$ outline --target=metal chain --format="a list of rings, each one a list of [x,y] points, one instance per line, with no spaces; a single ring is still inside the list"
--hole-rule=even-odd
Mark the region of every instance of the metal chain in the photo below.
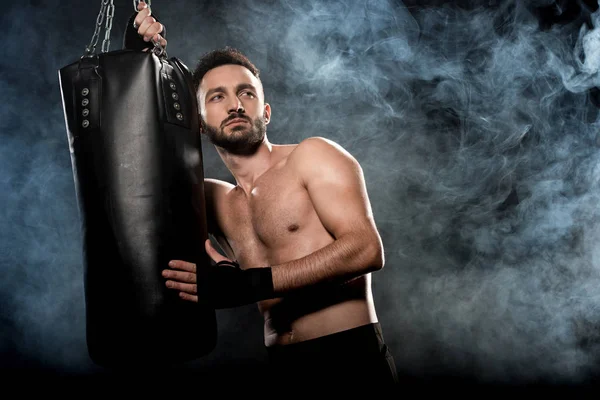
[[[99,13],[97,17],[96,22],[95,29],[92,38],[90,42],[86,47],[84,56],[88,56],[95,51],[100,31],[105,14],[105,10],[107,6],[108,0],[102,0],[102,1]]]
[[[102,48],[102,52],[108,52],[110,44],[110,32],[112,28],[112,24],[114,13],[114,7],[113,0],[110,0],[110,4],[106,7],[106,16],[105,37],[103,41]],[[109,0],[104,0],[107,1]]]
[[[140,2],[140,0],[133,0],[133,6],[135,11],[137,12],[139,11],[137,7]],[[151,0],[145,0],[145,3],[149,6],[147,7],[151,7]]]

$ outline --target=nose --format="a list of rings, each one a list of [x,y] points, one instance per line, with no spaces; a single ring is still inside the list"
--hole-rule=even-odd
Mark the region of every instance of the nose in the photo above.
[[[245,110],[242,103],[238,97],[235,97],[234,99],[229,106],[228,114],[229,113],[236,113],[240,114],[245,112]]]

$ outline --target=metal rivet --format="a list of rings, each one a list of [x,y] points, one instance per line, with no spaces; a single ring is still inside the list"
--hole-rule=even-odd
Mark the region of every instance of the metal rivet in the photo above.
[[[84,106],[87,106],[89,103],[89,99],[85,98],[86,99],[83,99],[81,103],[83,107]]]
[[[81,93],[84,97],[85,96],[89,94],[89,90],[88,88],[84,88]]]
[[[183,121],[183,115],[181,113],[177,113],[176,115],[177,119],[181,121],[182,119]]]
[[[176,85],[172,82],[170,82],[170,87],[172,90],[176,90]]]
[[[85,129],[86,128],[89,126],[89,121],[87,120],[83,120],[82,125]]]
[[[178,100],[178,98],[179,98],[177,93],[175,92],[172,93],[172,97],[174,100]]]
[[[89,115],[89,109],[85,108],[87,109],[83,109],[82,111],[82,115],[85,117]]]
[[[173,106],[176,110],[180,110],[180,108],[181,108],[179,103],[175,102],[173,105]]]

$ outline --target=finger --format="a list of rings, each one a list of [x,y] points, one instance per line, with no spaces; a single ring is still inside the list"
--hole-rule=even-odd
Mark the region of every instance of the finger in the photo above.
[[[138,11],[143,10],[143,9],[148,7],[148,6],[144,1],[140,1],[137,6]]]
[[[161,47],[166,48],[167,44],[167,40],[163,38],[160,34],[156,34],[153,38],[153,39],[155,43],[159,43]]]
[[[189,293],[180,292],[179,295],[179,297],[187,301],[198,302],[198,297],[199,296],[187,294]]]
[[[140,27],[145,18],[151,15],[151,9],[145,3],[141,3],[139,4],[138,5],[138,10],[140,10],[137,14],[134,20],[134,27],[138,27],[138,33],[140,33],[139,31],[139,27]],[[142,8],[142,4],[144,5]]]
[[[152,41],[155,46],[157,43],[164,49],[166,49],[167,43],[166,39],[163,38],[158,34],[153,37]],[[150,48],[145,48],[141,51],[147,52],[151,50]]]
[[[138,29],[138,34],[142,36],[145,41],[149,41],[151,39],[152,35],[147,34],[148,30],[153,24],[157,22],[155,18],[151,16],[147,16],[141,23],[141,24]]]
[[[212,260],[218,263],[218,262],[226,260],[231,261],[224,257],[215,249],[214,249],[210,240],[211,239],[207,239],[205,242],[205,246],[207,254],[209,255]]]
[[[172,260],[167,264],[172,268],[190,272],[196,273],[196,265],[193,263],[188,262],[180,260]]]
[[[144,34],[144,37],[155,38],[157,35],[163,31],[163,25],[159,22],[153,22],[148,28]],[[151,17],[149,18],[153,19],[155,18]]]
[[[165,283],[166,287],[170,289],[178,290],[189,294],[196,294],[197,292],[197,285],[195,284],[184,283],[178,282],[171,280],[167,280]]]
[[[196,283],[196,274],[192,272],[183,272],[166,269],[162,271],[162,276],[169,279],[185,283]]]

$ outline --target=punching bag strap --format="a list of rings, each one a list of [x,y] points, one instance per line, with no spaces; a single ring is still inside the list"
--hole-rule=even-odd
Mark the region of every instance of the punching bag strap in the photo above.
[[[75,116],[74,127],[75,125],[74,135],[78,137],[81,133],[100,128],[100,116],[102,93],[102,78],[99,72],[99,60],[97,55],[81,57],[78,70],[73,80],[73,93]]]
[[[105,33],[101,50],[104,53],[108,52],[110,47],[110,35],[114,13],[114,5],[113,0],[102,0],[100,10],[96,19],[95,29],[90,42],[86,47],[83,55],[80,60],[78,70],[72,82],[73,92],[72,97],[75,103],[73,106],[75,119],[74,124],[75,127],[74,136],[78,136],[84,132],[90,131],[94,129],[100,128],[101,93],[102,81],[101,75],[98,70],[99,66],[98,54],[96,52],[96,48],[100,34],[104,24]]]

